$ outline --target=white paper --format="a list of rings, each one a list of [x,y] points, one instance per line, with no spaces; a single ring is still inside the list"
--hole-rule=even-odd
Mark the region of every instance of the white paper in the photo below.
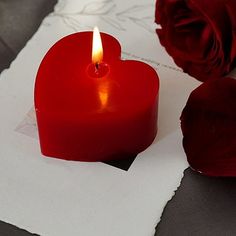
[[[41,235],[48,236],[80,235],[87,236],[95,235],[100,236],[108,235],[117,236],[146,236],[154,234],[156,225],[160,219],[164,206],[173,195],[183,175],[183,170],[188,166],[182,147],[182,138],[179,126],[179,117],[189,94],[199,83],[183,73],[174,64],[172,60],[160,45],[155,33],[154,14],[154,1],[148,0],[134,0],[130,1],[112,0],[101,1],[97,0],[59,0],[54,12],[46,18],[37,32],[20,53],[9,69],[4,71],[0,77],[0,210],[0,219]],[[159,128],[158,137],[148,149],[138,155],[128,171],[122,170],[103,163],[96,163],[76,162],[45,158],[41,155],[38,140],[33,133],[35,128],[33,113],[29,113],[33,107],[34,83],[38,67],[42,58],[49,48],[58,40],[64,36],[77,31],[90,30],[95,25],[99,26],[100,30],[113,35],[119,40],[122,46],[123,58],[142,60],[157,69],[161,81],[159,112]]]

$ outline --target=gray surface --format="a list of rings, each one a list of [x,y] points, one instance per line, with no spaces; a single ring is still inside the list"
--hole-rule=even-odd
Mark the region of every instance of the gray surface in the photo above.
[[[0,222],[0,235],[3,236],[37,236],[37,234],[32,234],[24,230],[20,229],[16,227],[1,221]]]
[[[58,0],[0,0],[0,56],[0,71],[8,67],[10,63],[24,46],[38,28],[41,23],[43,19],[49,12],[53,11],[53,7]]]
[[[16,54],[12,51],[4,41],[0,38],[0,73],[2,70],[3,69],[8,67],[10,62],[14,59]]]
[[[185,174],[181,184],[173,199],[167,205],[163,213],[161,222],[157,226],[156,236],[189,236],[187,235],[196,236],[232,236],[236,235],[236,178],[217,178],[204,176],[192,171],[190,168],[185,171]]]
[[[57,0],[0,0],[0,23],[1,21],[0,33],[1,37],[14,52],[18,53],[25,45],[25,44],[38,28],[42,20],[49,12],[53,11],[53,8]]]

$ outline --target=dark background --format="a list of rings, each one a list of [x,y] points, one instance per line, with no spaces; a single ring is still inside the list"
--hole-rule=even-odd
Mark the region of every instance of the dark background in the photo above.
[[[172,200],[167,205],[164,210],[160,223],[156,226],[156,235],[159,236],[193,236],[232,236],[236,235],[236,178],[214,178],[202,176],[187,168],[181,184]],[[25,45],[38,28],[42,20],[49,12],[53,11],[53,7],[58,0],[0,0],[0,72],[4,69],[9,67],[11,62]],[[0,221],[0,236],[27,236],[34,235],[9,224]]]

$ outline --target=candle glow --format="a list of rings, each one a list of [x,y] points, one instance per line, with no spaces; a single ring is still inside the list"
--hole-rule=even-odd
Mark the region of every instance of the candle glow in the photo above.
[[[101,107],[102,109],[106,107],[108,100],[108,93],[109,89],[108,84],[104,84],[104,83],[100,85],[99,88],[99,98],[101,105]]]

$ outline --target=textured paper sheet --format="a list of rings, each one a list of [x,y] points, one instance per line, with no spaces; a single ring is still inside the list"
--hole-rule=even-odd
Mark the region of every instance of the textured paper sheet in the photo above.
[[[173,195],[183,175],[183,170],[188,166],[182,148],[181,141],[182,137],[179,128],[179,116],[189,94],[199,83],[181,72],[161,47],[155,34],[154,13],[154,1],[146,0],[125,1],[117,0],[102,1],[96,0],[59,0],[54,12],[45,19],[38,31],[21,52],[8,70],[3,71],[0,78],[0,219],[39,234],[47,236],[81,235],[86,236],[98,235],[127,236],[146,236],[154,234],[156,225],[160,219],[164,206]],[[148,149],[137,156],[130,168],[126,171],[101,163],[72,162],[54,159],[44,158],[40,153],[33,109],[33,97],[35,76],[42,57],[57,40],[64,36],[77,31],[89,30],[96,24],[101,30],[113,35],[119,40],[122,46],[123,58],[142,60],[157,69],[161,82],[159,114],[159,130],[158,137]]]

